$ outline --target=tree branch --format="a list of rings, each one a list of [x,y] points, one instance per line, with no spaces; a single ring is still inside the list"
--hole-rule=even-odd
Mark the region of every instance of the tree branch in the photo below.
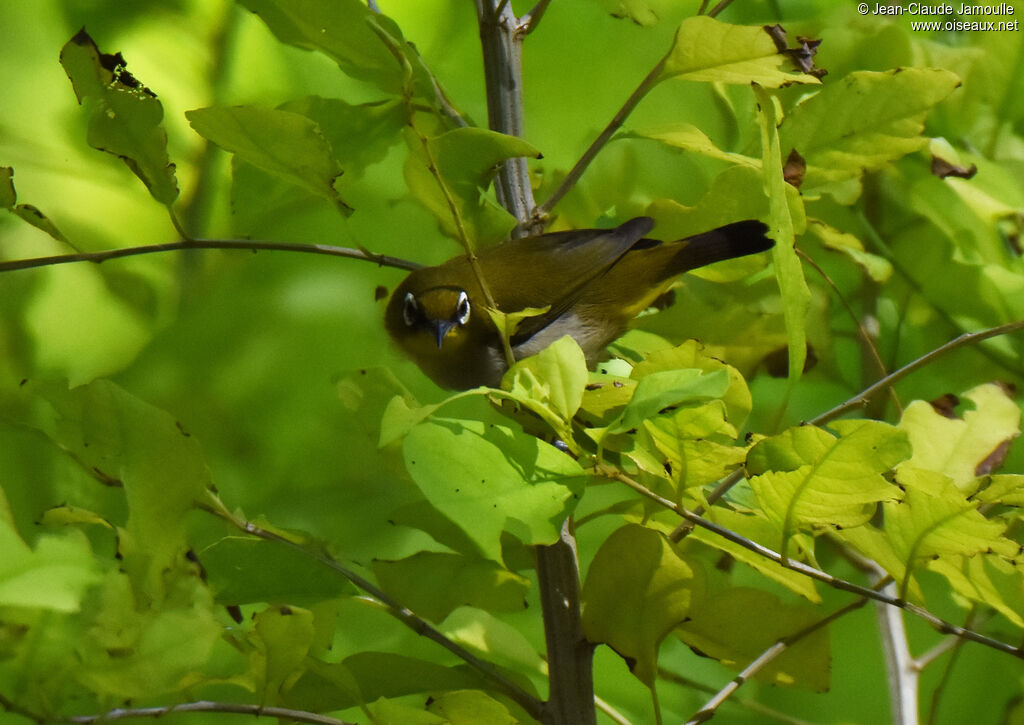
[[[674,512],[693,524],[791,570],[795,571],[838,590],[845,591],[895,607],[900,608],[924,620],[939,632],[975,642],[1024,660],[1024,649],[989,637],[978,632],[958,626],[940,618],[924,608],[893,596],[838,578],[824,571],[788,557],[699,516],[678,504],[659,495],[623,473],[604,464],[599,464],[591,469],[595,475],[624,483],[645,497]]]
[[[601,133],[590,145],[549,198],[533,210],[533,219],[540,224],[554,207],[575,185],[592,162],[648,92],[659,82],[662,70],[667,59],[667,55],[660,59],[658,63],[637,87]]]
[[[413,271],[420,268],[420,264],[388,255],[379,255],[364,250],[326,245],[277,242],[254,240],[199,239],[105,250],[7,261],[0,262],[0,273],[39,267],[81,262],[101,263],[113,259],[157,253],[204,249],[218,249],[256,252],[261,250],[300,252],[364,260],[384,266]]]
[[[475,0],[482,46],[489,122],[490,129],[510,135],[523,136],[524,116],[522,98],[522,44],[524,35],[520,21],[514,14],[511,4],[492,0]],[[535,206],[526,157],[507,159],[495,177],[495,189],[499,203],[515,217],[519,223],[512,235],[524,236],[530,231],[523,226],[530,218]]]
[[[417,634],[433,641],[455,655],[490,681],[504,694],[523,708],[532,717],[540,719],[544,704],[513,682],[491,663],[478,657],[446,636],[432,625],[370,582],[341,564],[325,552],[313,550],[276,533],[258,526],[234,514],[214,494],[209,494],[206,501],[197,505],[202,509],[226,521],[247,534],[283,545],[309,557],[340,575],[375,599],[386,611]]]
[[[39,723],[57,722],[84,725],[133,718],[158,718],[174,713],[213,713],[236,714],[257,717],[270,717],[316,725],[355,725],[347,721],[310,712],[280,707],[209,701],[197,701],[157,707],[139,708],[116,708],[101,714],[76,716],[43,716],[23,709],[0,695],[0,707],[9,712],[15,713]]]
[[[1024,329],[1024,319],[981,331],[963,334],[926,354],[880,380],[852,398],[809,421],[813,425],[822,425],[855,408],[866,406],[872,396],[880,391],[890,387],[899,380],[943,355],[961,347],[978,343],[987,339]]]

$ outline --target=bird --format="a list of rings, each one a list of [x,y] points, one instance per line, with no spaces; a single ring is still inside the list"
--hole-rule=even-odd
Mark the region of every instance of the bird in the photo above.
[[[516,361],[537,353],[562,336],[570,335],[584,352],[588,365],[596,363],[605,347],[627,330],[633,318],[664,294],[680,274],[716,262],[766,251],[774,245],[765,223],[755,220],[740,221],[676,241],[664,242],[644,237],[654,228],[654,219],[638,216],[612,229],[582,229],[544,233],[491,246],[477,252],[477,264],[496,308],[505,315],[532,308],[541,312],[521,319],[508,341]],[[444,388],[462,390],[482,386],[497,387],[508,367],[503,339],[487,310],[488,301],[467,254],[457,256],[439,265],[414,270],[394,289],[385,312],[385,327],[391,338],[435,383]]]

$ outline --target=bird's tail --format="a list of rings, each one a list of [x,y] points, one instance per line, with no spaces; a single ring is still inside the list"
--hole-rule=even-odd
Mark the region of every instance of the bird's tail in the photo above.
[[[768,226],[762,222],[754,220],[746,220],[726,225],[710,231],[690,237],[668,245],[677,249],[670,266],[672,276],[720,261],[749,255],[767,250],[774,246],[774,241],[766,236]]]

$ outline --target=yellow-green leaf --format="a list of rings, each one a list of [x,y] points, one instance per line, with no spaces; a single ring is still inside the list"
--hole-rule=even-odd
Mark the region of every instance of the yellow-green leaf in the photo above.
[[[653,687],[656,674],[658,649],[665,636],[688,616],[691,603],[704,597],[705,575],[699,565],[677,550],[664,535],[646,527],[630,524],[618,529],[604,542],[591,563],[582,592],[584,630],[589,641],[607,644],[628,661],[634,674],[649,687]]]
[[[791,83],[815,84],[820,82],[815,76],[782,69],[789,60],[779,52],[775,42],[764,27],[732,25],[701,15],[688,18],[680,25],[662,71],[662,78],[678,77],[687,80],[748,85],[755,83],[765,87],[776,87]]]

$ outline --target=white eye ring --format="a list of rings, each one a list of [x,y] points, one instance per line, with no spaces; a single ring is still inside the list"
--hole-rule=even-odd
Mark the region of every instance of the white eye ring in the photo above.
[[[458,298],[456,308],[456,316],[455,320],[457,324],[461,326],[466,324],[470,318],[471,310],[471,304],[465,291],[461,291]]]
[[[407,292],[404,299],[403,308],[403,317],[405,324],[409,327],[415,326],[419,317],[419,309],[415,297],[411,292]]]

